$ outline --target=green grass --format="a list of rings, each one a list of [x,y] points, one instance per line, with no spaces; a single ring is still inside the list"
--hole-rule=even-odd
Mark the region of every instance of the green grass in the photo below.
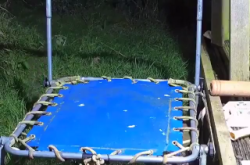
[[[86,18],[80,17],[61,16],[54,15],[53,22],[53,75],[55,79],[60,77],[77,75],[86,76],[94,76],[99,77],[104,75],[114,77],[122,77],[126,75],[136,78],[145,78],[149,77],[158,78],[171,78],[186,79],[188,73],[186,68],[186,64],[181,57],[181,52],[170,34],[164,27],[156,21],[138,21],[129,20],[118,12],[107,9],[97,9],[85,12]],[[44,90],[42,86],[43,80],[47,73],[47,68],[45,30],[45,19],[43,13],[26,9],[14,14],[17,17],[11,18],[2,13],[0,16],[0,91],[0,135],[7,136],[11,134],[17,124],[29,110],[38,97]],[[32,161],[22,159],[12,158],[8,164],[54,164],[50,160],[46,161],[42,161],[38,160]]]

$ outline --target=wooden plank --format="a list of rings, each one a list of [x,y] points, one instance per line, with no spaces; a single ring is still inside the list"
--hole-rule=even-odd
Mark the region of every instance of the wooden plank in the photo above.
[[[211,17],[211,42],[216,45],[219,46],[223,46],[225,40],[229,40],[229,0],[212,0]]]
[[[224,48],[223,46],[224,56],[225,54],[228,62],[227,64],[229,68],[230,51],[230,41],[228,40],[229,41],[225,41]]]
[[[225,59],[225,60],[228,70],[229,68],[229,61],[230,57],[229,59],[230,55],[229,56],[230,52],[230,41],[225,41],[225,44],[222,51],[221,50],[221,54]],[[249,80],[250,78],[250,70],[249,71]],[[250,48],[249,46],[249,50],[250,52]],[[249,45],[250,47],[250,42]],[[250,65],[249,68],[250,69]],[[249,34],[250,36],[250,33]],[[249,54],[250,56],[250,53]],[[249,62],[250,64],[250,61]]]
[[[249,0],[230,0],[230,64],[229,68],[230,76],[230,80],[237,80],[248,81],[249,79]]]
[[[204,85],[205,87],[208,106],[209,111],[208,109],[210,115],[212,128],[214,136],[216,150],[217,152],[217,156],[221,165],[237,165],[235,156],[233,150],[232,144],[229,135],[224,116],[222,109],[222,104],[220,98],[220,97],[209,96],[209,92],[210,82],[215,79],[212,66],[210,61],[209,56],[204,45],[203,46],[201,59],[202,63],[202,72],[204,76],[205,80],[205,84]]]

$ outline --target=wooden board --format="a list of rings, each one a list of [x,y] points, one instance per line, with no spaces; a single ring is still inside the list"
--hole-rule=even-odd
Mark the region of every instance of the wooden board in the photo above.
[[[229,68],[230,76],[230,80],[234,80],[247,81],[249,80],[249,0],[230,0],[230,61]]]
[[[225,60],[224,59],[225,63],[226,61],[227,69],[229,69],[229,65],[230,55],[230,41],[228,40],[229,41],[225,41],[225,43],[223,47],[223,50],[221,51],[221,55]],[[249,56],[250,54],[250,47],[249,48]],[[250,74],[250,70],[249,71],[249,76]],[[249,45],[250,46],[250,42]],[[249,68],[250,69],[250,65]],[[249,34],[250,36],[250,33]],[[250,57],[249,58],[250,60]]]
[[[202,55],[201,59],[202,61],[202,71],[205,81],[204,85],[205,87],[208,106],[209,112],[210,115],[212,128],[214,136],[215,143],[217,154],[217,156],[221,165],[237,165],[231,141],[229,135],[225,120],[224,119],[224,115],[222,109],[222,105],[221,101],[219,97],[210,96],[208,92],[209,90],[210,82],[215,79],[212,66],[210,61],[209,56],[204,45],[203,44]]]
[[[212,0],[211,5],[212,3],[211,12],[211,42],[216,45],[219,46],[223,46],[225,40],[229,40],[229,0]]]

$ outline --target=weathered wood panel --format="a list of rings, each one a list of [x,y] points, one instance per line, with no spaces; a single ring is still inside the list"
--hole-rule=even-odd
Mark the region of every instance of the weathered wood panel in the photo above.
[[[219,46],[223,46],[225,40],[229,40],[229,0],[212,0],[211,17],[211,42],[216,45]]]
[[[209,95],[208,91],[209,93],[210,82],[215,79],[214,73],[213,70],[209,56],[204,45],[203,45],[201,61],[202,59],[202,72],[204,76],[205,80],[205,84],[206,94],[208,106],[214,137],[216,148],[218,158],[221,165],[237,165],[231,141],[229,135],[224,116],[222,109],[222,105],[220,97],[216,97]]]
[[[249,79],[249,0],[230,0],[230,56],[229,63],[230,80],[237,80],[248,81]]]

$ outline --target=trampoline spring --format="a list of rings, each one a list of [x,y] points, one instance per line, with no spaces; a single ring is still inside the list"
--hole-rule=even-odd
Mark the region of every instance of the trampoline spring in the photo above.
[[[44,97],[63,97],[63,95],[61,94],[52,93],[50,94],[46,94],[40,95],[42,96],[38,99],[40,100]]]
[[[181,87],[184,88],[180,90],[178,89],[175,90],[177,91],[188,91],[188,88],[185,87]],[[174,84],[168,84],[171,85],[169,86],[180,87],[180,85]],[[183,93],[181,92],[179,92],[179,93]],[[177,92],[177,93],[178,93],[178,92]]]
[[[78,84],[78,81],[76,80],[72,80],[74,81],[69,81],[67,82],[63,81],[59,81],[55,82],[55,85],[61,87],[59,86],[63,86],[67,84],[72,84],[73,85]]]
[[[129,164],[135,163],[138,158],[143,155],[151,155],[155,152],[152,150],[147,150],[149,151],[144,151],[136,154],[129,162]]]
[[[100,77],[108,81],[109,82],[111,82],[111,77],[104,76]]]
[[[24,139],[23,138],[23,142],[27,143],[27,142],[32,140],[35,139],[35,135],[32,134],[31,136],[27,137]]]
[[[78,82],[83,83],[87,83],[90,81],[81,80],[81,77],[79,76],[74,76],[72,77],[67,77],[56,82],[55,81],[55,85],[60,87],[66,84],[73,84],[74,85],[80,83]]]
[[[176,141],[173,141],[172,144],[180,148],[181,149],[185,148],[185,147],[181,145],[181,144]]]
[[[196,124],[196,127],[198,127],[198,120],[197,119],[190,116],[174,116],[173,118],[177,120],[179,119],[186,120],[194,120]]]
[[[46,115],[49,116],[53,114],[50,112],[46,112],[45,116]]]
[[[29,158],[34,159],[33,154],[33,153],[35,150],[27,144],[26,145],[26,141],[24,140],[18,139],[21,144],[26,147],[29,151]]]
[[[99,155],[93,155],[92,158],[93,162],[97,165],[100,165],[105,163],[103,159],[101,159],[101,155],[97,154]]]
[[[117,155],[123,152],[121,151],[123,150],[117,150],[113,152],[109,155]]]
[[[84,83],[85,84],[89,83],[89,81],[83,80],[78,80],[79,83]]]
[[[70,81],[72,82],[68,82],[74,85],[78,83],[77,81]]]
[[[85,165],[90,165],[94,164],[95,165],[100,165],[105,163],[105,162],[102,158],[101,160],[101,155],[97,154],[99,155],[95,154],[94,156],[93,154],[91,158],[84,159],[84,161],[83,161]],[[92,161],[92,164],[91,163]]]
[[[44,123],[43,122],[35,121],[23,121],[19,122],[19,124],[23,124],[32,125],[38,125],[42,126]]]
[[[53,113],[50,112],[40,111],[30,111],[32,112],[28,112],[26,115],[26,116],[31,115],[45,115],[49,116]]]
[[[192,110],[196,112],[194,113],[197,113],[197,111],[195,107],[187,106],[177,106],[173,108],[175,109],[173,110],[181,110],[182,109],[184,111]]]
[[[191,143],[191,140],[190,139],[188,140],[183,141],[183,145],[186,145]]]
[[[85,84],[90,82],[88,81],[80,80],[77,80],[73,81],[69,82],[69,83],[74,85],[80,83],[84,83]]]
[[[85,151],[88,151],[92,153],[90,154],[96,155],[97,154],[96,151],[95,152],[92,148],[88,147],[81,147],[81,149],[80,150],[85,153],[87,152]]]
[[[26,136],[27,136],[27,133],[23,132],[22,131],[21,135]]]
[[[64,87],[62,89],[66,90],[70,88],[66,86],[62,86]]]
[[[180,86],[191,87],[192,87],[187,81],[183,80],[179,80],[171,79],[171,77],[168,81],[169,85],[176,86],[176,85],[178,86],[182,85]]]
[[[137,81],[131,77],[129,76],[125,76],[122,78],[126,79],[130,79],[132,81],[132,85],[133,84],[137,83]]]
[[[194,97],[195,97],[195,93],[192,91],[184,90],[176,89],[175,92],[178,93],[188,94],[192,94],[193,96]]]
[[[183,152],[191,150],[190,149],[190,147],[184,147],[179,150],[168,154],[164,154],[163,157],[163,164],[167,164],[168,158],[174,156]]]
[[[58,80],[57,82],[67,82],[65,83],[69,82],[82,80],[81,79],[81,77],[79,76],[71,76],[69,77],[65,77]]]
[[[49,145],[48,148],[52,151],[53,151],[57,159],[58,159],[63,162],[65,162],[65,161],[64,157],[63,159],[59,151],[55,146],[51,145]]]
[[[171,86],[176,87],[180,87],[180,85],[174,84],[168,84]],[[184,89],[182,89],[183,91],[187,91],[189,90],[185,87],[181,87]],[[176,90],[181,91],[181,90],[177,89],[175,90],[178,91]]]
[[[198,138],[199,135],[199,131],[195,128],[191,127],[181,127],[179,128],[173,128],[173,131],[192,131],[196,132]]]
[[[92,155],[92,157],[90,158],[84,159],[84,161],[83,161],[85,165],[90,165],[90,163],[92,160],[93,164],[98,165],[104,164],[105,163],[103,159],[101,159],[101,155],[97,154],[96,151],[95,152],[92,148],[88,147],[81,147],[80,150],[84,153],[86,154],[86,151],[89,151]]]
[[[53,102],[45,101],[37,101],[34,105],[34,107],[39,104],[47,106],[57,106],[58,104]]]
[[[19,142],[29,150],[29,156],[32,160],[34,158],[33,155],[33,153],[35,150],[27,144],[26,143],[26,142],[34,139],[35,137],[35,135],[31,135],[31,136],[26,138],[23,140],[19,138],[14,134],[11,134],[10,137],[13,137],[15,140],[15,142]],[[14,146],[14,143],[13,144]]]
[[[160,82],[150,77],[146,78],[152,82],[153,82],[157,84]]]
[[[83,160],[84,165],[89,165],[92,160],[92,158],[87,158]]]
[[[175,98],[176,101],[183,101],[194,102],[192,103],[196,105],[196,103],[195,99],[189,98]]]
[[[64,89],[65,90],[69,88],[66,86],[53,86],[48,88],[47,87],[46,94],[49,90],[53,89],[52,90],[60,89]]]

